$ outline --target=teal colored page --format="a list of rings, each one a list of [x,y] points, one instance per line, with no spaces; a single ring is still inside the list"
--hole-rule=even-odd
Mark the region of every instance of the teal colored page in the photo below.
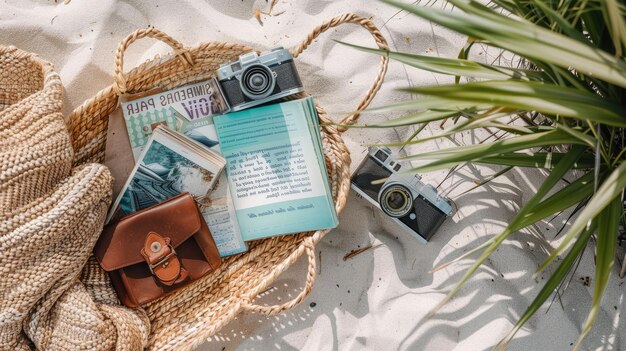
[[[227,172],[232,191],[232,196],[241,232],[244,240],[252,240],[276,235],[331,228],[337,226],[337,219],[334,207],[329,199],[328,180],[325,172],[319,163],[319,145],[312,137],[310,128],[312,115],[308,113],[306,100],[297,100],[250,109],[215,117],[214,121],[220,141],[222,153],[227,161]]]
[[[305,99],[308,116],[310,135],[316,146],[318,162],[323,175],[327,175],[328,173],[322,146],[321,133],[319,121],[316,108],[312,98]],[[327,178],[325,178],[327,186],[326,185],[328,206],[335,209],[335,205],[332,196],[330,185],[327,180]],[[332,211],[334,217],[334,221],[338,224],[339,220],[336,211]]]

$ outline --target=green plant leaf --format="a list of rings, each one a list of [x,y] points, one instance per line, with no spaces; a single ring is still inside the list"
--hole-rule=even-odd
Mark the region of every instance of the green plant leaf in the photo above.
[[[577,146],[561,160],[548,176],[536,193],[518,213],[503,232],[466,254],[433,270],[434,271],[441,269],[474,253],[480,249],[485,248],[484,252],[479,257],[466,272],[457,284],[451,291],[428,315],[432,315],[453,297],[494,250],[512,233],[523,228],[528,225],[533,223],[529,223],[527,214],[532,211],[544,216],[536,220],[544,218],[559,211],[559,206],[565,206],[570,207],[571,196],[563,196],[562,194],[570,195],[566,189],[574,187],[578,188],[580,185],[575,182],[549,197],[552,198],[556,197],[565,200],[555,202],[558,206],[547,207],[537,210],[536,206],[548,193],[565,174],[584,152],[584,148]]]
[[[593,121],[619,127],[626,128],[626,109],[620,105],[596,94],[586,92],[571,88],[550,84],[544,84],[535,82],[503,81],[488,81],[463,84],[432,87],[416,87],[405,90],[414,93],[429,95],[468,103],[481,104],[491,104],[491,106],[502,106],[519,110],[535,111],[550,115],[558,115]]]
[[[469,54],[471,50],[471,49],[476,42],[475,38],[469,37],[468,36],[466,43],[457,56],[457,58],[461,59],[466,60],[469,58]]]
[[[385,128],[403,126],[430,122],[449,118],[460,114],[459,110],[427,110],[406,115],[375,124],[359,125],[353,125],[352,128]],[[472,109],[475,108],[475,104],[466,104],[466,108]],[[463,104],[457,104],[457,107],[461,108]]]
[[[588,146],[593,150],[595,150],[596,146],[596,140],[593,136],[584,133],[579,130],[570,127],[563,123],[557,123],[558,128],[563,130],[574,137],[578,138],[581,141]]]
[[[600,311],[601,307],[602,298],[610,277],[615,259],[616,246],[619,223],[623,208],[620,198],[614,198],[609,206],[602,210],[598,216],[598,230],[596,244],[596,266],[594,290],[591,309],[584,325],[581,333],[574,347],[574,350],[578,349],[583,339],[589,332]]]
[[[578,239],[575,244],[552,274],[539,293],[519,319],[514,327],[508,335],[499,342],[496,346],[500,346],[500,351],[504,349],[523,325],[536,313],[543,304],[554,292],[560,284],[567,276],[576,260],[583,252],[596,226],[592,224]]]
[[[512,152],[490,157],[482,158],[474,162],[479,163],[505,165],[506,166],[513,166],[551,169],[567,154],[551,152],[535,153],[518,153]],[[593,168],[594,164],[593,156],[589,157],[583,157],[571,166],[575,169],[586,169]]]
[[[498,164],[508,167],[536,167],[552,170],[535,195],[524,205],[503,232],[436,270],[480,252],[479,256],[433,313],[450,299],[509,234],[575,206],[573,223],[562,238],[562,242],[539,268],[543,269],[559,255],[564,255],[564,259],[508,336],[500,343],[503,348],[575,267],[595,229],[598,234],[596,278],[592,306],[576,346],[578,347],[596,319],[614,260],[616,227],[626,221],[621,204],[621,195],[626,185],[626,145],[623,138],[626,125],[626,60],[626,4],[621,0],[574,0],[552,1],[530,0],[492,0],[485,2],[473,0],[447,0],[457,9],[452,12],[418,6],[405,0],[382,0],[401,9],[468,36],[467,43],[456,60],[367,49],[362,50],[391,57],[409,66],[455,76],[455,85],[410,88],[403,91],[420,95],[416,100],[395,104],[409,113],[390,124],[411,124],[411,119],[437,121],[453,117],[455,125],[440,134],[415,140],[414,144],[478,128],[486,128],[493,137],[493,131],[509,133],[508,138],[485,144],[464,146],[422,153],[404,158],[421,162],[412,171],[427,171],[450,167],[457,168],[468,163]],[[489,63],[468,62],[470,48],[477,43],[502,52]],[[585,169],[587,173],[556,191],[555,186],[564,174],[576,168]],[[502,115],[509,113],[529,125],[504,125]],[[573,146],[569,152],[545,152],[558,145]],[[495,65],[501,58],[518,65],[518,69]],[[478,81],[459,85],[462,76],[476,77]],[[538,71],[535,75],[520,67]],[[457,113],[445,118],[443,113]],[[419,124],[422,129],[428,121]]]
[[[605,16],[609,25],[608,27],[612,38],[614,47],[615,47],[617,56],[624,56],[623,48],[626,47],[626,23],[623,17],[626,15],[622,9],[624,5],[615,0],[604,0],[602,3]]]
[[[529,207],[514,228],[518,230],[526,226],[534,223],[549,216],[562,211],[584,200],[593,194],[594,184],[593,180],[594,176],[594,172],[588,172],[551,196],[550,196],[534,206]],[[527,203],[524,208],[529,205]]]
[[[591,221],[616,198],[621,195],[623,190],[626,186],[626,162],[622,162],[602,183],[595,194],[590,200],[566,233],[562,242],[540,266],[537,270],[537,272],[542,270],[568,248],[572,242],[588,224]]]
[[[591,172],[586,174],[570,184],[551,195],[543,201],[539,200],[546,196],[547,192],[555,185],[558,180],[557,176],[562,173],[562,169],[551,172],[555,176],[546,178],[542,186],[532,198],[532,202],[529,202],[525,205],[511,222],[507,228],[510,233],[520,230],[527,226],[535,223],[540,220],[558,213],[571,207],[592,194],[593,190],[593,173]],[[444,268],[465,258],[492,244],[499,237],[496,236],[477,247],[457,258],[441,265],[431,271],[434,272]],[[569,163],[563,163],[559,162],[562,168]]]
[[[515,19],[484,10],[463,14],[408,4],[394,0],[380,0],[382,1],[448,28],[478,39],[488,41],[497,46],[528,58],[553,64],[567,69],[571,67],[586,75],[595,77],[622,87],[626,87],[626,62],[622,59],[574,39],[538,26],[526,21]],[[456,6],[466,11],[472,6],[476,7],[476,2],[449,0]]]
[[[483,123],[482,128],[496,128],[500,130],[505,131],[511,134],[523,135],[532,134],[534,131],[526,127],[519,125],[509,124],[505,124],[501,122],[497,121],[492,121],[494,122],[489,122]]]
[[[456,196],[457,198],[478,188],[487,184],[497,178],[507,173],[513,169],[515,167],[511,166],[507,166],[509,167],[505,167],[494,174],[480,180],[476,180],[473,182],[477,183],[472,187],[471,188],[464,191]]]
[[[478,116],[475,116],[470,119],[458,123],[452,128],[442,133],[426,137],[424,137],[414,140],[417,134],[411,136],[406,141],[394,143],[376,144],[369,146],[381,146],[396,147],[419,144],[427,141],[439,139],[463,132],[479,128],[491,127],[502,128],[501,130],[508,130],[508,126],[493,124],[491,121],[509,114],[495,113]],[[519,131],[526,131],[526,128],[520,127]],[[427,124],[421,124],[419,131]],[[529,135],[534,131],[530,131]]]
[[[588,40],[584,36],[583,34],[574,27],[556,11],[543,1],[539,0],[532,0],[534,6],[536,6],[543,11],[549,19],[551,19],[566,35],[583,43],[588,44]]]
[[[360,112],[362,115],[373,114],[378,114],[387,112],[406,111],[416,111],[420,112],[427,111],[459,111],[470,110],[477,104],[457,101],[445,98],[427,96],[429,97],[423,97],[419,99],[405,101],[398,103],[374,107],[369,108]],[[488,109],[488,107],[484,107],[483,109]]]
[[[444,166],[477,160],[484,158],[496,156],[505,153],[545,146],[553,145],[572,144],[582,144],[581,141],[560,130],[553,130],[551,131],[514,137],[505,139],[490,143],[464,146],[432,151],[428,153],[413,155],[401,158],[403,160],[433,159],[435,160],[416,167],[413,170],[424,172],[434,170]]]
[[[476,42],[475,38],[469,37],[468,38],[466,42],[466,43],[457,56],[458,59],[461,59],[468,60],[471,49]],[[461,77],[462,76],[455,76],[455,84],[459,84]]]
[[[347,43],[338,40],[337,42],[354,48],[361,51],[381,55],[408,65],[414,67],[437,73],[460,76],[499,80],[504,79],[535,80],[544,80],[547,78],[542,73],[537,71],[517,69],[506,67],[479,63],[471,60],[446,58],[411,54],[379,49],[374,49]]]

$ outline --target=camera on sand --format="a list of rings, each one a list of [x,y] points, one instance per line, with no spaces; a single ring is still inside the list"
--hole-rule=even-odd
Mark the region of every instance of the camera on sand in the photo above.
[[[446,218],[453,214],[452,202],[448,198],[440,196],[435,188],[422,182],[420,176],[416,174],[408,174],[398,173],[403,168],[391,155],[391,149],[384,147],[372,147],[351,178],[351,186],[353,190],[378,207],[412,235],[422,242],[426,242],[435,234]],[[382,179],[387,179],[384,183],[372,183]]]

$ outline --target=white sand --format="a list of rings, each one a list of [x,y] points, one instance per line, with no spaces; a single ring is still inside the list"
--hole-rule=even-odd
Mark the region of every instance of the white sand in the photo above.
[[[387,218],[362,200],[352,196],[340,217],[341,225],[327,236],[317,248],[322,261],[313,294],[300,306],[281,316],[267,318],[256,315],[243,315],[198,350],[334,350],[488,350],[509,331],[546,279],[545,273],[536,281],[530,276],[555,243],[552,239],[562,219],[540,224],[532,231],[512,235],[446,307],[428,321],[423,318],[462,275],[470,260],[431,275],[428,271],[438,264],[455,257],[500,232],[522,203],[540,185],[540,172],[513,172],[478,190],[457,199],[458,212],[427,245],[419,244]],[[70,2],[9,0],[0,4],[0,44],[9,44],[37,53],[54,63],[66,87],[66,111],[70,111],[112,81],[114,50],[121,39],[139,27],[156,26],[189,46],[210,40],[239,41],[267,49],[279,45],[290,47],[299,42],[314,26],[332,17],[352,10],[372,18],[380,27],[396,13],[394,9],[370,0],[280,0],[274,9],[278,16],[262,16],[263,26],[253,17],[255,3],[249,0],[199,1],[152,1],[74,0]],[[297,64],[307,89],[329,112],[350,111],[370,84],[378,59],[335,44],[330,38],[366,45],[374,45],[368,34],[354,26],[345,26],[324,36],[303,54]],[[510,344],[510,350],[566,350],[576,340],[589,308],[593,289],[593,249],[589,247],[567,293],[547,312],[543,307]],[[400,14],[388,22],[383,31],[393,48],[422,54],[455,57],[465,38],[405,14]],[[626,332],[620,320],[624,289],[615,271],[597,323],[582,349],[620,350]],[[451,82],[450,78],[410,69],[392,62],[384,87],[374,102],[379,105],[408,98],[393,89],[410,84],[423,85]],[[394,141],[407,136],[411,130],[352,130],[344,135],[354,160],[353,169],[363,156],[365,143]],[[295,296],[304,279],[306,264],[300,261],[273,285],[274,289],[261,302],[273,303]],[[473,182],[497,171],[498,167],[466,167],[440,187],[453,196],[472,186]],[[144,41],[132,47],[126,59],[127,68],[158,53],[167,53],[167,46],[150,41]],[[382,245],[346,261],[342,259],[345,254],[371,243]],[[485,137],[484,133],[477,135],[466,134],[456,137],[455,143],[470,143]],[[442,171],[424,175],[426,181],[436,185],[446,172]],[[419,147],[419,151],[450,145],[447,141]],[[370,123],[390,116],[367,116],[364,120]],[[584,286],[580,279],[591,276],[591,287]],[[427,133],[439,130],[435,125]]]

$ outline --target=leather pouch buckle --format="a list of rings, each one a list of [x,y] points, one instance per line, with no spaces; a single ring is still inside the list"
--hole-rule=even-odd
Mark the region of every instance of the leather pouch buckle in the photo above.
[[[149,268],[151,273],[154,275],[156,275],[154,271],[155,268],[162,264],[168,265],[167,261],[170,257],[174,256],[178,261],[178,257],[175,250],[174,249],[170,244],[166,245],[168,246],[171,252],[158,260],[156,263],[152,264],[148,263]]]
[[[184,268],[173,247],[172,247],[170,238],[162,236],[154,232],[149,232],[147,236],[143,247],[141,253],[147,264],[152,275],[162,283],[169,286],[182,282],[188,277],[188,273]]]

